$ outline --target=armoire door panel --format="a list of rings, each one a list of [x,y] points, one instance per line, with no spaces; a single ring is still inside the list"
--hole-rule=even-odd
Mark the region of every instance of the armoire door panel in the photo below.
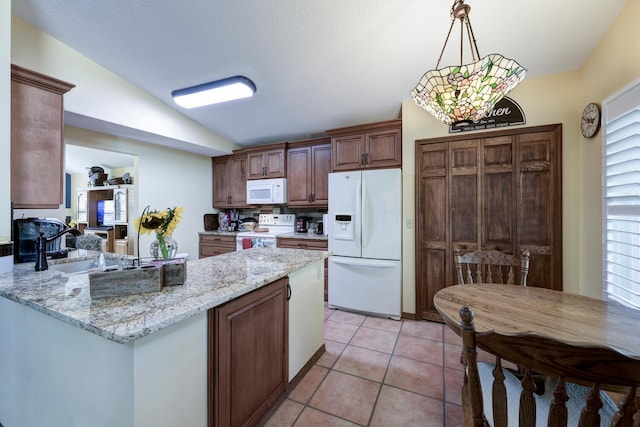
[[[520,222],[519,239],[521,245],[549,245],[552,231],[550,218],[553,213],[551,208],[553,200],[549,180],[549,172],[543,171],[541,172],[526,172],[521,174],[520,183]]]
[[[477,175],[457,175],[451,177],[450,194],[449,202],[451,209],[451,239],[454,241],[477,241],[478,237],[478,230],[477,226],[478,218],[478,209],[477,202],[478,200]]]
[[[446,144],[432,144],[435,146],[429,148],[421,153],[421,170],[420,172],[421,176],[430,175],[440,176],[445,177],[447,166],[447,150],[448,148]]]
[[[511,171],[510,173],[492,174],[485,174],[484,178],[482,202],[483,207],[482,230],[482,248],[488,248],[490,247],[497,248],[497,244],[504,245],[512,249],[513,245],[513,232],[515,211],[515,207],[513,197],[513,175]]]
[[[483,154],[483,164],[485,168],[500,166],[506,166],[507,168],[511,168],[513,164],[513,152],[512,143],[510,141],[507,145],[503,143],[499,144],[485,144]]]
[[[537,161],[549,162],[552,158],[550,142],[552,133],[550,132],[540,132],[538,133],[528,134],[519,136],[518,141],[520,157],[520,162]]]
[[[435,241],[445,244],[446,234],[446,199],[447,195],[445,177],[426,178],[422,180],[422,200],[424,200],[423,207],[423,213],[420,220],[421,222],[420,227],[422,238],[425,243],[429,243]]]
[[[418,279],[421,283],[422,288],[429,291],[422,293],[422,298],[421,305],[423,309],[422,317],[431,320],[440,320],[433,303],[433,297],[437,291],[451,284],[447,282],[446,256],[446,252],[442,250],[427,250],[422,252],[423,274]]]
[[[540,254],[532,253],[530,256],[530,266],[527,278],[527,286],[550,288],[549,284],[553,282],[550,273],[555,269],[551,268],[553,263],[552,258],[549,254]],[[561,288],[556,290],[562,290]]]
[[[477,144],[472,144],[466,141],[461,141],[456,144],[451,144],[450,154],[451,164],[451,170],[457,172],[472,171],[476,171],[478,166],[478,148]]]

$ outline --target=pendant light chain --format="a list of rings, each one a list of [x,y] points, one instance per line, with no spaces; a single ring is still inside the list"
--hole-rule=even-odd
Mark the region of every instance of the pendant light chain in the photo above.
[[[417,105],[429,112],[445,124],[455,126],[466,126],[485,117],[493,108],[498,101],[514,88],[525,78],[526,70],[515,61],[498,54],[491,54],[481,58],[469,16],[471,7],[462,0],[454,0],[450,12],[451,24],[437,62],[436,69],[426,72],[411,93],[412,98]],[[460,19],[460,64],[439,69],[440,64],[454,25]],[[464,64],[464,35],[466,31],[473,62]]]

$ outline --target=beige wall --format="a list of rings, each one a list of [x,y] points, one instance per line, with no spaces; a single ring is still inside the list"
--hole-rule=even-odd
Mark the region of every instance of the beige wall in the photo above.
[[[602,103],[602,101],[640,77],[640,0],[629,0],[626,6],[609,31],[594,50],[581,70],[581,87],[579,107],[581,108],[588,102]],[[579,143],[581,148],[580,203],[581,216],[580,221],[580,293],[597,297],[601,297],[602,265],[602,195],[601,191],[602,173],[602,131],[591,140],[580,139]]]
[[[115,137],[72,127],[65,127],[65,140],[67,144],[83,146],[92,148],[131,154],[137,157],[137,162],[133,165],[138,174],[133,176],[135,186],[137,206],[129,206],[129,217],[132,221],[139,216],[146,205],[150,205],[151,209],[160,210],[170,207],[181,206],[185,208],[182,222],[178,226],[173,236],[179,245],[178,252],[189,252],[191,259],[198,259],[198,232],[203,230],[203,214],[212,211],[212,203],[211,158],[156,146],[128,139]],[[149,256],[148,247],[155,237],[147,235],[140,238],[141,256]]]
[[[575,72],[539,78],[528,78],[508,95],[519,104],[525,113],[528,126],[561,123],[563,127],[563,157],[562,161],[563,199],[563,278],[565,291],[600,297],[602,284],[601,199],[601,133],[591,140],[582,139],[579,130],[579,118],[584,105],[589,102],[600,102],[604,99],[640,76],[640,56],[636,53],[640,44],[640,1],[631,0],[581,69]],[[403,214],[405,221],[403,248],[403,312],[415,313],[415,229],[406,228],[406,219],[415,219],[415,140],[446,136],[449,129],[408,99],[402,102],[403,135]]]
[[[11,0],[0,0],[0,239],[4,238],[10,239],[11,234],[10,195],[10,62]]]

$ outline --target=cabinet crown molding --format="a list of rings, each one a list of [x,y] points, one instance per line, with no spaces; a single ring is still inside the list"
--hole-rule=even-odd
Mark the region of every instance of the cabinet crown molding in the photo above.
[[[353,133],[361,133],[375,131],[379,130],[392,128],[401,127],[402,123],[402,119],[395,119],[386,121],[364,124],[328,130],[325,132],[330,136],[350,134]]]
[[[11,80],[14,81],[32,86],[58,94],[62,95],[75,87],[75,85],[25,68],[11,63]]]

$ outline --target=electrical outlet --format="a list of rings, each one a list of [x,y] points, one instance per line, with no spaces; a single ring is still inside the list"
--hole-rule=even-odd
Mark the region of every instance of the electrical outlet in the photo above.
[[[414,227],[414,219],[407,219],[406,224],[407,228],[409,229],[413,229]]]

